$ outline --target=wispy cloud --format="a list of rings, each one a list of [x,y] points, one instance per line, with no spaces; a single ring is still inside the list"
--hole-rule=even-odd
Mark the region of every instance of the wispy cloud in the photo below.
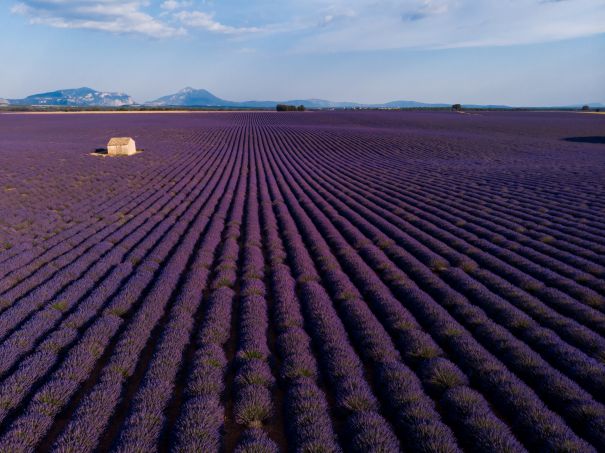
[[[264,29],[260,27],[237,27],[224,24],[214,19],[214,15],[212,14],[200,11],[182,11],[174,14],[174,17],[180,21],[185,26],[189,28],[197,28],[216,33],[233,35],[240,34],[258,33],[264,31]]]
[[[187,0],[180,1],[174,0],[165,0],[167,1],[163,1],[161,5],[160,4],[161,9],[172,11],[191,7],[193,5],[193,1]]]
[[[114,33],[134,33],[166,39],[188,33],[193,39],[204,34],[227,37],[237,37],[240,42],[270,35],[279,35],[280,39],[272,42],[272,47],[297,52],[319,52],[362,51],[400,48],[425,49],[513,45],[552,41],[605,33],[605,2],[599,0],[398,0],[255,0],[254,5],[245,0],[218,2],[208,0],[21,0],[12,7],[13,12],[28,17],[31,23],[63,28],[93,29]]]
[[[295,43],[294,47],[297,52],[317,52],[362,51],[405,48],[412,49],[433,49],[517,45],[545,42],[588,36],[605,32],[605,3],[601,0],[483,0],[479,2],[475,0],[349,0],[346,5],[354,12],[349,19],[329,27],[322,27],[308,37]],[[331,0],[315,0],[320,4],[331,5]]]
[[[450,5],[450,1],[446,0],[423,0],[417,5],[413,5],[408,9],[403,11],[402,16],[403,19],[409,21],[418,21],[435,15],[444,14],[448,12]]]
[[[318,22],[320,27],[330,26],[334,26],[340,22],[348,20],[356,16],[356,12],[351,8],[347,7],[343,7],[339,5],[329,5],[318,13],[320,17]]]
[[[92,0],[78,0],[74,1],[60,0],[37,0],[35,1],[23,1],[16,4],[10,9],[13,13],[27,16],[31,24],[42,24],[58,28],[73,29],[87,29],[115,33],[134,33],[159,38],[165,38],[185,34],[185,29],[172,26],[147,13],[144,9],[147,5],[146,1]]]

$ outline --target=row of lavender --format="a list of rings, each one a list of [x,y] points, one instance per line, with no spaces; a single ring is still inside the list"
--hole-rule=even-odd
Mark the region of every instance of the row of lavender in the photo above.
[[[41,411],[47,415],[45,424],[40,423],[36,429],[29,429],[27,437],[18,441],[24,445],[34,446],[45,435],[53,421],[52,415],[60,413],[90,377],[90,373],[107,347],[116,348],[118,352],[108,360],[113,363],[103,388],[97,396],[109,402],[112,374],[119,383],[132,365],[127,353],[137,350],[120,352],[120,344],[115,344],[115,335],[119,330],[123,320],[136,304],[140,294],[160,272],[170,276],[179,275],[179,271],[161,265],[171,253],[178,254],[172,251],[188,227],[191,232],[188,243],[193,247],[196,239],[192,223],[201,208],[211,209],[207,199],[211,193],[215,199],[223,194],[225,181],[212,192],[211,175],[215,182],[221,172],[212,161],[206,162],[206,153],[193,153],[194,161],[181,163],[168,171],[180,179],[175,196],[156,188],[155,205],[134,204],[143,209],[131,214],[132,219],[110,233],[107,250],[100,260],[86,247],[79,252],[76,246],[69,251],[76,254],[67,261],[75,269],[66,275],[67,268],[57,272],[57,260],[66,259],[61,255],[36,272],[47,269],[51,276],[35,288],[37,304],[15,302],[2,315],[9,325],[12,319],[14,333],[19,334],[20,323],[24,317],[32,332],[44,334],[44,329],[55,329],[25,360],[13,366],[4,382],[3,396],[11,400],[5,401],[3,423],[12,422],[16,430],[9,430],[6,437],[12,449],[11,432],[18,437],[20,420],[29,417],[37,420]],[[130,323],[127,331],[145,345],[146,337],[142,333],[143,324]],[[96,273],[80,264],[82,260],[96,262],[95,266],[106,265],[107,271],[103,269]],[[7,353],[16,358],[24,352],[14,348],[15,343],[5,342]],[[138,313],[141,320],[150,321],[145,318],[155,305],[146,303]],[[36,341],[25,341],[23,336],[16,344],[29,349],[36,347]],[[103,418],[98,416],[98,407],[93,406],[95,427],[103,423]],[[49,319],[48,312],[54,310],[58,314]],[[52,408],[43,407],[46,401],[52,401]],[[180,256],[186,260],[188,252],[182,252]],[[35,274],[21,283],[36,279]],[[24,412],[25,403],[29,401],[29,405]],[[113,398],[119,399],[119,391]],[[20,298],[26,300],[31,294]]]
[[[581,354],[564,344],[557,343],[556,337],[551,334],[549,339],[544,338],[549,332],[537,333],[533,336],[542,342],[545,353],[550,355],[557,366],[563,366],[572,363],[569,371],[571,375],[585,382],[587,387],[593,389],[593,396],[579,389],[571,380],[565,381],[560,374],[545,367],[543,371],[536,368],[538,356],[520,342],[515,342],[505,329],[501,334],[494,332],[481,332],[485,346],[492,349],[496,346],[508,355],[515,353],[511,358],[505,356],[511,364],[519,363],[528,368],[527,379],[532,379],[537,384],[549,378],[554,384],[543,390],[537,385],[538,389],[562,401],[558,403],[562,414],[572,405],[577,405],[578,409],[591,406],[595,412],[590,415],[580,415],[575,422],[579,429],[588,429],[596,441],[602,444],[603,410],[601,405],[591,398],[602,395],[603,369],[599,362]],[[373,241],[383,250],[393,257],[393,262],[400,264],[400,269],[406,269],[412,277],[434,294],[435,300],[440,302],[443,297],[447,295],[447,308],[451,307],[461,314],[460,320],[469,323],[471,315],[479,326],[469,325],[475,330],[490,327],[489,318],[475,308],[471,311],[462,304],[464,300],[456,301],[457,296],[452,290],[441,284],[438,279],[422,268],[421,264],[407,256],[406,250],[398,249],[389,237],[376,232]],[[360,235],[339,217],[335,217],[335,225],[351,236],[350,242],[357,245],[356,253],[363,256],[367,255],[367,261],[375,263],[377,273],[385,272],[387,280],[396,279],[393,270],[388,269],[389,263],[379,249],[372,250],[368,238]],[[504,321],[517,322],[510,312],[502,311],[508,308],[500,302],[504,308],[494,307],[494,298],[485,300],[487,294],[483,293],[477,299],[477,303],[483,303],[482,308],[487,308],[497,313],[500,320]],[[364,212],[362,217],[352,212],[349,215],[356,219],[362,226],[371,218],[369,213]],[[324,236],[331,238],[335,234],[326,228]],[[413,251],[418,248],[412,243],[406,243],[407,247]],[[335,244],[335,250],[343,251],[342,244]],[[319,206],[326,205],[325,198],[317,201]],[[333,168],[333,166],[312,166],[312,168]],[[531,372],[528,366],[527,360],[533,360]],[[335,212],[335,215],[346,215],[343,211]],[[336,181],[331,181],[331,189],[335,188]],[[592,415],[600,414],[596,422]],[[318,219],[320,215],[312,214],[313,219]],[[561,357],[562,351],[567,351],[566,356]],[[371,231],[369,224],[364,229]],[[399,290],[394,283],[394,291]],[[281,168],[289,168],[286,164]],[[289,178],[291,182],[297,178]],[[521,374],[523,369],[519,368]],[[564,391],[562,386],[566,386]],[[594,423],[595,427],[590,427]]]
[[[537,149],[533,158],[519,157],[548,138],[516,138],[501,131],[507,124],[496,117],[492,124],[502,145],[472,129],[460,115],[436,114],[437,126],[427,135],[425,118],[397,113],[368,113],[288,115],[234,113],[202,116],[165,117],[154,127],[132,120],[164,146],[136,156],[129,170],[125,161],[79,160],[72,165],[80,181],[92,180],[108,200],[94,205],[84,199],[85,183],[62,201],[69,216],[32,220],[32,231],[14,229],[5,237],[22,241],[0,253],[0,450],[14,451],[156,451],[452,451],[591,451],[605,448],[604,231],[593,173],[576,164],[563,184],[558,179],[560,152],[548,161],[546,148]],[[93,175],[107,168],[127,175],[117,185]],[[453,123],[472,134],[448,142],[446,133]],[[540,184],[525,177],[526,167],[545,175]],[[27,159],[10,171],[24,176],[32,164]],[[12,210],[20,213],[28,204],[26,196]],[[37,190],[37,198],[58,196]]]

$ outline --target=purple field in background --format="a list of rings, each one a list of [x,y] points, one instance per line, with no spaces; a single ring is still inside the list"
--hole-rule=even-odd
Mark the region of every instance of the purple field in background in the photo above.
[[[388,452],[605,451],[605,116],[571,113],[501,112],[352,112],[256,113],[0,115],[0,451],[89,451]],[[123,159],[89,155],[113,136],[132,136],[145,152]]]

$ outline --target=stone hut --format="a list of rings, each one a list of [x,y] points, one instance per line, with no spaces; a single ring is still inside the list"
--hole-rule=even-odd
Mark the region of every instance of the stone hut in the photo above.
[[[136,154],[136,147],[135,142],[132,138],[128,137],[117,137],[110,140],[107,146],[107,151],[108,155],[113,156],[128,156]]]

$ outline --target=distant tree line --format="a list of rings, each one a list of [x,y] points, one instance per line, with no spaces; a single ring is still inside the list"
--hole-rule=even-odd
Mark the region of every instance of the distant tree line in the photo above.
[[[277,104],[276,109],[278,111],[305,111],[305,106],[303,105],[296,106],[292,105],[282,104]]]

